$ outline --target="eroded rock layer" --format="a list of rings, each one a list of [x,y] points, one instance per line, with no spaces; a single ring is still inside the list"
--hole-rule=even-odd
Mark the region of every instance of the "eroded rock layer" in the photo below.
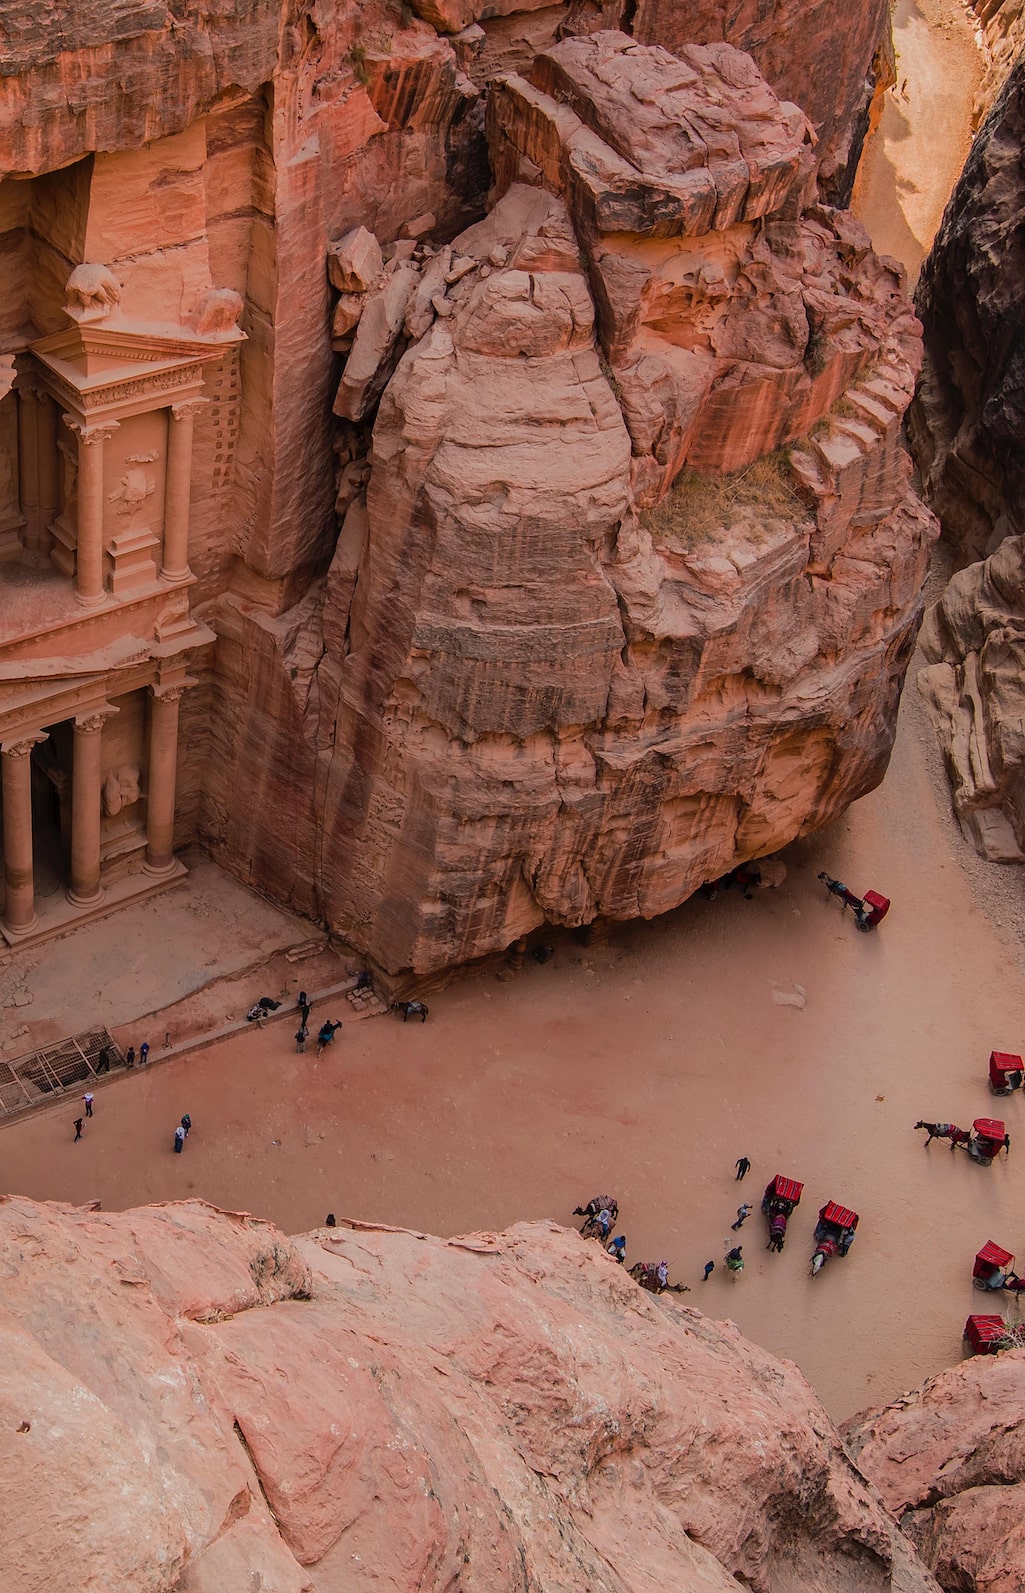
[[[827,821],[883,774],[932,524],[910,494],[898,426],[918,368],[918,332],[893,265],[877,260],[850,217],[821,205],[846,157],[886,7],[862,0],[812,72],[795,41],[822,41],[822,7],[734,8],[558,4],[269,6],[169,13],[141,4],[30,7],[0,0],[5,27],[0,247],[10,290],[0,305],[0,365],[17,390],[0,399],[0,579],[46,680],[68,678],[68,699],[39,712],[43,728],[82,704],[85,648],[105,694],[122,701],[125,660],[138,651],[127,598],[152,566],[157,651],[166,662],[186,621],[194,642],[183,676],[174,817],[160,846],[197,840],[240,876],[329,925],[390,973],[428,973],[500,949],[533,926],[662,912],[721,871]],[[65,399],[51,371],[38,418],[31,406],[50,342],[67,336],[67,287],[81,267],[118,307],[107,331],[135,360],[156,334],[187,342],[204,316],[229,303],[243,312],[189,416],[190,478],[159,492],[169,423],[153,371],[152,439],[121,432],[107,450],[112,489],[91,499],[103,611],[127,629],[105,653],[87,616],[70,646],[30,590],[34,580],[75,605],[78,460],[58,422]],[[135,700],[103,734],[107,763],[136,768],[133,844],[154,850],[146,701]],[[148,558],[186,503],[188,558]],[[0,692],[17,710],[18,660],[11,656]]]
[[[898,690],[915,634],[931,521],[911,493],[898,427],[918,370],[918,330],[895,266],[878,260],[850,216],[808,203],[812,158],[802,113],[777,101],[747,57],[724,45],[670,53],[605,32],[567,41],[536,57],[530,81],[510,75],[492,90],[488,129],[502,200],[437,262],[394,264],[383,280],[373,340],[383,359],[402,304],[413,305],[420,333],[387,383],[375,427],[365,508],[352,523],[363,545],[353,590],[345,532],[327,589],[351,595],[343,656],[330,633],[317,672],[326,848],[322,888],[345,932],[364,939],[388,968],[430,969],[500,947],[545,920],[570,924],[664,912],[740,858],[764,855],[833,816],[882,777]],[[346,368],[335,409],[352,418],[363,401]]]
[[[544,1222],[447,1241],[359,1224],[288,1240],[265,1223],[191,1202],[103,1216],[6,1197],[0,1205],[0,1251],[5,1281],[0,1459],[5,1593],[80,1593],[87,1587],[129,1593],[218,1593],[260,1587],[279,1593],[526,1593],[650,1593],[670,1586],[685,1593],[819,1589],[858,1593],[936,1593],[936,1585],[846,1457],[830,1423],[797,1369],[746,1343],[733,1327],[645,1294],[595,1244]]]
[[[1022,1593],[1025,1578],[1025,1351],[1013,1350],[995,1357],[976,1357],[949,1370],[889,1406],[859,1415],[843,1425],[844,1439],[862,1474],[879,1489],[885,1502],[948,1593]]]

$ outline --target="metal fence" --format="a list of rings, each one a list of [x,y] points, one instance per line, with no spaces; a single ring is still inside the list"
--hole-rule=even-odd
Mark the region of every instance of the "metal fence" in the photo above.
[[[13,1060],[0,1062],[0,1117],[16,1115],[56,1098],[68,1090],[95,1078],[124,1069],[126,1065],[123,1053],[106,1029],[96,1029],[60,1041]]]

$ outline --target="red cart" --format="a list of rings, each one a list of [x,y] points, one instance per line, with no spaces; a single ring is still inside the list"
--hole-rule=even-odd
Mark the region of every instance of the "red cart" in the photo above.
[[[811,1272],[813,1276],[819,1272],[830,1257],[836,1254],[845,1256],[851,1246],[859,1220],[858,1214],[850,1208],[845,1208],[830,1200],[819,1210],[819,1219],[814,1232],[816,1247],[811,1263]]]
[[[998,1095],[1007,1095],[1022,1087],[1025,1076],[1025,1064],[1021,1055],[992,1051],[989,1060],[989,1080],[991,1091]]]
[[[1013,1270],[1014,1256],[993,1241],[988,1241],[976,1255],[972,1274],[974,1286],[981,1290],[994,1290],[1002,1288],[1006,1280]]]
[[[1004,1122],[1000,1120],[986,1119],[981,1118],[974,1121],[966,1148],[969,1155],[981,1165],[989,1165],[1002,1148],[1007,1149],[1008,1145]]]
[[[783,1175],[776,1175],[766,1187],[761,1205],[762,1212],[767,1216],[769,1227],[769,1242],[767,1248],[778,1253],[782,1252],[789,1218],[799,1203],[804,1185]]]
[[[971,1315],[967,1319],[963,1335],[974,1354],[989,1354],[996,1353],[1006,1331],[1006,1325],[1004,1319],[998,1315]]]

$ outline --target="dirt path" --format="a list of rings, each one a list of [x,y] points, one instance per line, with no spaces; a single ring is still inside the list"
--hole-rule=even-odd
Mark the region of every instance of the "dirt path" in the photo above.
[[[971,140],[971,106],[983,66],[969,18],[959,0],[898,0],[893,21],[897,58],[897,86],[887,97],[879,126],[865,148],[851,206],[871,234],[876,251],[900,258],[908,271],[912,287],[941,220],[945,205],[964,163]]]

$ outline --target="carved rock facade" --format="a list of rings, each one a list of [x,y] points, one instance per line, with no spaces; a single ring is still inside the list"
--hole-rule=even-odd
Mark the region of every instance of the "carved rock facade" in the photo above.
[[[189,586],[153,609],[150,640],[159,658],[182,658],[181,634],[196,644],[179,727],[165,667],[143,726],[103,730],[101,759],[81,754],[96,822],[144,829],[139,802],[102,807],[106,776],[137,767],[147,802],[151,760],[163,773],[146,856],[166,872],[173,841],[201,840],[228,868],[342,933],[389,970],[425,972],[498,949],[536,923],[660,912],[739,858],[762,854],[830,817],[882,776],[931,525],[910,496],[897,429],[917,368],[917,330],[894,276],[847,217],[819,206],[815,181],[838,166],[884,21],[874,0],[859,7],[837,58],[833,122],[780,100],[734,43],[749,43],[769,73],[795,70],[796,6],[778,9],[779,37],[752,20],[723,25],[697,7],[693,25],[718,41],[700,46],[678,33],[677,9],[639,4],[631,38],[600,25],[631,19],[615,6],[494,7],[424,21],[386,5],[248,8],[246,23],[191,13],[172,27],[145,6],[40,14],[9,6],[12,73],[2,79],[10,174],[0,185],[0,243],[14,290],[0,306],[0,349],[17,355],[18,391],[0,402],[0,583],[44,557],[111,611],[147,576],[157,506],[188,513],[187,562],[174,535],[153,580]],[[165,487],[160,437],[88,468],[95,541],[83,564],[72,512],[82,492],[71,450],[53,491],[31,463],[28,383],[53,340],[94,340],[93,358],[131,360],[131,339],[97,344],[107,314],[131,329],[159,320],[178,347],[211,350],[198,412],[146,375],[191,447],[188,493]],[[44,799],[11,763],[9,890],[27,922],[25,845]],[[49,674],[79,680],[43,613]],[[139,398],[138,374],[118,369],[123,395]]]

